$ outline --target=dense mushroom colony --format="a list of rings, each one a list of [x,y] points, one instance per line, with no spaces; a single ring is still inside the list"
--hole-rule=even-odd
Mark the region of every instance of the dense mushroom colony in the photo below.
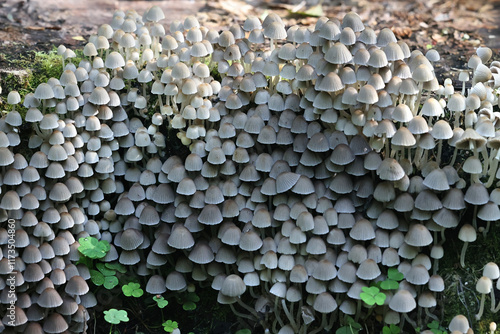
[[[16,105],[22,102],[18,92],[9,92],[7,99],[13,110],[0,119],[1,221],[15,222],[15,263],[10,267],[7,255],[8,227],[0,228],[0,240],[4,255],[0,262],[1,314],[5,314],[14,297],[16,321],[3,317],[0,332],[53,333],[85,331],[88,312],[98,301],[89,287],[89,269],[77,264],[79,237],[90,236],[109,241],[112,247],[103,262],[117,261],[147,282],[145,290],[152,294],[184,290],[189,282],[207,284],[219,292],[217,300],[273,333],[314,333],[343,325],[346,314],[359,319],[378,313],[387,324],[402,324],[411,312],[419,324],[435,310],[437,294],[445,289],[437,265],[443,254],[445,228],[460,228],[459,238],[466,244],[475,240],[477,232],[487,233],[490,222],[500,220],[500,189],[495,187],[500,156],[499,113],[495,111],[500,83],[500,61],[490,61],[492,50],[480,47],[461,74],[457,92],[449,79],[439,86],[432,64],[440,59],[436,51],[412,51],[387,28],[377,34],[363,24],[357,14],[350,12],[340,21],[321,18],[313,27],[285,26],[278,15],[270,14],[262,21],[254,16],[221,32],[201,26],[193,16],[171,24],[169,35],[160,22],[165,14],[154,6],[141,17],[135,11],[116,12],[110,25],[102,25],[83,50],[85,60],[73,65],[74,52],[61,46],[58,50],[65,62],[63,74],[42,84],[24,98],[25,120]],[[396,268],[405,276],[397,291],[387,292],[386,304],[372,309],[359,298],[363,287],[385,279],[389,268]],[[187,154],[168,155],[171,132],[185,145]],[[20,148],[30,126],[33,131],[27,144],[32,153],[23,157]],[[12,298],[5,289],[11,276],[15,276],[16,293]],[[470,224],[461,224],[460,217],[469,207],[474,216]]]

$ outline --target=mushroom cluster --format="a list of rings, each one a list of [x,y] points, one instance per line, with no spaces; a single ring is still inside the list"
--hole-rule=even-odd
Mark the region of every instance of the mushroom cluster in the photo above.
[[[13,110],[0,119],[1,221],[15,220],[16,254],[13,270],[5,256],[0,261],[1,313],[10,305],[7,278],[16,275],[16,323],[3,318],[0,330],[56,333],[85,331],[88,312],[98,302],[86,283],[90,276],[87,267],[78,264],[78,239],[89,235],[110,242],[111,250],[102,261],[117,261],[147,281],[146,292],[153,294],[185,290],[189,282],[207,283],[219,292],[217,300],[274,333],[314,333],[340,326],[346,314],[364,318],[373,314],[360,298],[362,288],[386,278],[388,268],[396,268],[405,275],[397,292],[388,292],[385,304],[374,309],[389,324],[400,324],[408,312],[431,314],[436,306],[436,294],[445,289],[438,273],[438,261],[444,254],[445,230],[462,225],[460,233],[466,243],[474,240],[476,230],[486,233],[490,222],[500,219],[500,188],[494,189],[500,156],[499,112],[495,112],[500,84],[500,62],[490,62],[491,49],[479,48],[461,75],[463,91],[456,91],[450,80],[439,86],[432,63],[440,60],[437,52],[412,51],[387,28],[377,33],[364,25],[357,14],[350,12],[340,21],[321,18],[313,27],[285,26],[280,17],[270,13],[263,22],[254,16],[221,32],[201,26],[195,16],[171,23],[169,35],[161,23],[164,13],[156,5],[141,16],[133,11],[115,13],[111,24],[102,25],[83,50],[85,58],[78,65],[71,63],[74,52],[61,46],[58,51],[67,63],[60,78],[52,78],[24,98],[25,118],[19,111],[20,95],[11,91],[7,99]],[[189,154],[168,155],[168,134],[173,131]],[[34,130],[26,146],[33,152],[28,158],[19,153],[27,123]],[[475,211],[471,225],[460,224],[460,216],[468,207]],[[7,230],[0,227],[0,244],[7,247]]]

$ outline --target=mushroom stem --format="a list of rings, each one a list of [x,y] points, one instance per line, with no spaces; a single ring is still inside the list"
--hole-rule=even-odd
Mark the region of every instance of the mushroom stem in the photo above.
[[[314,334],[318,333],[324,329],[326,329],[327,326],[326,313],[322,313],[322,318],[321,325],[319,327],[314,330],[310,332],[310,334]]]
[[[294,318],[288,309],[285,299],[282,299],[281,301],[282,307],[290,323],[294,330],[294,332],[298,332],[298,327],[296,323],[295,322]]]
[[[475,315],[476,320],[480,320],[480,319],[482,316],[484,309],[485,298],[485,294],[481,294],[480,308],[479,309],[478,314]]]
[[[469,242],[464,242],[464,244],[461,251],[460,262],[461,267],[464,268],[465,266],[465,261],[464,263],[465,257],[465,256],[468,245]]]
[[[490,296],[491,302],[491,306],[490,310],[493,312],[495,312],[495,296],[494,289],[491,289]]]
[[[403,319],[404,319],[409,323],[411,324],[413,328],[417,328],[417,326],[415,322],[408,317],[407,313],[403,313]],[[401,328],[403,331],[403,326]]]
[[[441,161],[442,149],[443,145],[443,141],[441,138],[438,143],[438,149],[436,159],[436,161],[439,167]]]
[[[487,188],[491,187],[495,179],[496,173],[498,167],[500,156],[500,150],[496,150],[491,153],[494,153],[494,157],[490,165],[489,172],[489,178],[485,186]]]
[[[276,296],[274,306],[274,311],[276,318],[279,323],[281,327],[284,327],[284,323],[280,316],[280,310],[278,308],[279,302],[279,298],[280,297]]]

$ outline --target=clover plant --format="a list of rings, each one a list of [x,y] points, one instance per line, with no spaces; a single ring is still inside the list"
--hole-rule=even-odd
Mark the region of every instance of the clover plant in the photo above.
[[[128,316],[127,311],[123,310],[119,310],[112,308],[112,309],[104,311],[104,318],[107,322],[111,324],[110,331],[109,333],[113,333],[112,332],[113,325],[116,325],[122,322],[128,322],[129,320]]]
[[[380,289],[375,286],[372,286],[368,287],[362,287],[362,292],[360,294],[361,299],[367,304],[371,306],[375,305],[375,304],[379,305],[383,305],[386,299],[386,294],[380,291]]]
[[[153,297],[153,299],[156,303],[159,308],[162,309],[168,305],[168,301],[164,299],[164,297],[160,295],[157,295]]]
[[[141,297],[144,293],[144,291],[140,288],[140,284],[139,283],[131,282],[127,284],[122,286],[122,290],[124,295],[128,297],[132,296],[137,298]]]
[[[347,324],[343,326],[336,330],[335,334],[357,334],[361,330],[362,326],[351,317],[346,315],[345,319]]]
[[[94,237],[88,236],[90,237],[80,238],[79,241],[80,245],[78,249],[80,253],[88,258],[93,259],[99,259],[104,258],[110,249],[110,243],[105,240],[99,240]]]
[[[168,320],[162,324],[165,331],[169,333],[171,333],[176,329],[178,328],[178,323],[176,321]]]
[[[394,324],[392,324],[384,326],[382,330],[382,334],[398,334],[402,331],[401,330],[398,326]]]

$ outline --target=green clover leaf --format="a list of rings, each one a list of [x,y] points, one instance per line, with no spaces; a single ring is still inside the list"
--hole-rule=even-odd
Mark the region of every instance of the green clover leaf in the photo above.
[[[96,270],[92,269],[90,270],[89,271],[91,276],[91,280],[96,286],[100,286],[104,284],[105,280],[105,276],[100,272]]]
[[[118,278],[115,276],[105,276],[105,280],[103,284],[106,289],[112,289],[118,285],[119,283]]]
[[[94,259],[99,259],[105,257],[107,253],[110,249],[110,245],[107,241],[103,240],[100,241],[93,237],[89,237],[81,238],[79,240],[80,245],[78,249],[80,253],[89,258]]]
[[[178,328],[178,323],[175,321],[168,320],[162,324],[164,326],[164,330],[167,332],[171,333],[172,332],[176,329]]]
[[[153,297],[153,300],[157,303],[158,307],[162,309],[168,305],[168,301],[163,298],[165,297],[158,295],[157,295]]]
[[[360,298],[367,304],[371,306],[376,304],[379,305],[383,305],[387,296],[384,293],[380,292],[380,289],[374,286],[370,286],[372,287],[362,287],[362,291],[364,291],[360,293]]]
[[[104,276],[114,276],[116,273],[116,271],[107,268],[104,263],[98,263],[97,262],[96,267]]]
[[[395,268],[389,268],[388,270],[387,277],[392,280],[396,281],[400,281],[404,279],[404,275]]]
[[[105,263],[105,267],[111,270],[114,270],[119,272],[122,273],[122,274],[127,272],[125,266],[120,263],[116,262],[112,263],[107,262],[109,263]]]
[[[107,322],[111,324],[118,324],[121,322],[128,322],[129,320],[128,316],[127,315],[127,311],[123,310],[111,309],[110,310],[104,311],[104,317]]]
[[[129,297],[132,296],[137,298],[142,296],[144,292],[140,287],[140,284],[138,283],[131,282],[126,285],[123,285],[122,288],[124,295]]]

